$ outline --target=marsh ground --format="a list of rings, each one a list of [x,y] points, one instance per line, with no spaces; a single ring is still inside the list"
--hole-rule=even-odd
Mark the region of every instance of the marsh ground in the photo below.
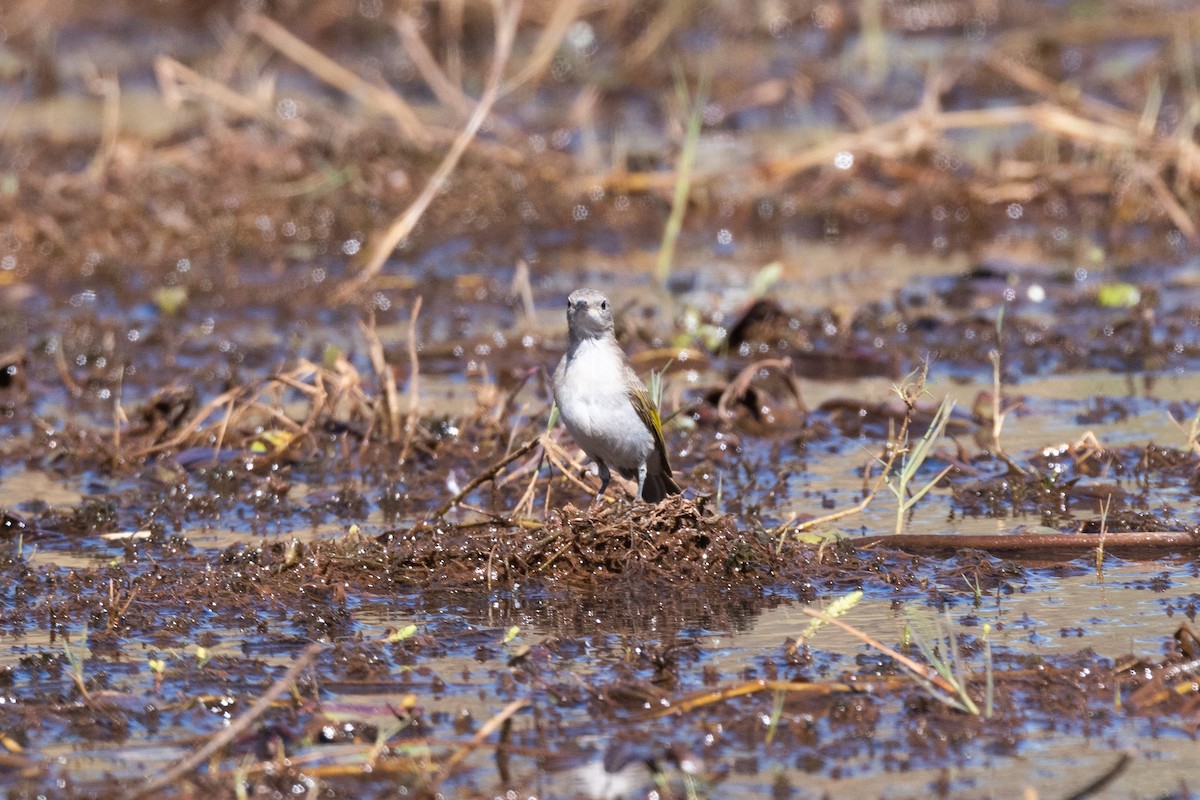
[[[1195,793],[1197,532],[1200,293],[1195,6],[1134,3],[528,3],[499,10],[480,2],[13,2],[0,9],[0,505],[0,780],[8,797],[532,796],[1011,797],[1191,797]],[[564,347],[563,297],[583,283],[603,287],[616,301],[621,338],[642,373],[662,371],[667,436],[686,497],[651,508],[618,500],[589,510],[591,478],[563,431],[550,429],[546,375]],[[956,402],[920,464],[911,462],[944,397]],[[925,365],[929,374],[907,404],[894,390]],[[901,516],[883,473],[909,497],[932,484]],[[812,630],[807,610],[841,611],[840,622]]]

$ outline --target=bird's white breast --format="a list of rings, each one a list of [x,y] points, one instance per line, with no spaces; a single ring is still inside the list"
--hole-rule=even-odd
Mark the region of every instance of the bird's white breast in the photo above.
[[[575,349],[565,357],[559,367],[555,393],[561,417],[572,436],[584,451],[616,468],[633,469],[646,461],[654,450],[655,442],[653,435],[637,412],[625,381],[625,365],[623,356],[615,345],[602,340],[591,339],[581,341]]]

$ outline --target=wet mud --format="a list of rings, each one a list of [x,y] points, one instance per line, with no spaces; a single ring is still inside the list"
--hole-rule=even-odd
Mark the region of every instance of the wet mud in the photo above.
[[[1032,3],[759,5],[753,18],[723,3],[525,4],[510,17],[477,3],[14,3],[0,10],[0,764],[6,797],[1190,797],[1195,794],[1200,524],[1200,282],[1197,278],[1195,94],[1194,12],[1104,2],[1102,12]],[[552,415],[548,373],[566,345],[562,298],[579,285],[600,285],[613,299],[619,341],[657,393],[681,497],[644,505],[619,478],[593,503],[599,480]],[[483,107],[489,108],[453,163],[443,160]],[[511,50],[502,81],[489,81],[492,53]]]

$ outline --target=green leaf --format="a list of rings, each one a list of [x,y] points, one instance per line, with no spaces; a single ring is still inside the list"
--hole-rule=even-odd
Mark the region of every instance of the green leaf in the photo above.
[[[1131,308],[1137,306],[1141,299],[1141,294],[1138,287],[1130,283],[1123,282],[1101,286],[1098,292],[1097,299],[1099,306],[1106,308]]]
[[[400,642],[414,635],[418,629],[415,624],[410,624],[396,631],[387,636],[385,640],[390,643]]]

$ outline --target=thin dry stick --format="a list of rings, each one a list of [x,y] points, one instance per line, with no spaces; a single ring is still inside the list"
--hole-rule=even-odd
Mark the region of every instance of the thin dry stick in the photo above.
[[[476,488],[494,477],[508,465],[533,449],[541,440],[540,436],[529,440],[500,460],[490,466],[474,478],[456,494],[448,500],[422,522],[427,522],[441,518],[456,504]]]
[[[322,80],[342,90],[365,105],[392,117],[404,135],[420,147],[428,146],[433,140],[427,127],[422,123],[408,103],[391,89],[366,82],[360,77],[293,35],[277,22],[260,14],[250,14],[247,23],[248,30],[261,38],[285,56]]]
[[[99,75],[94,73],[86,76],[90,90],[102,96],[103,102],[101,141],[87,169],[88,176],[93,180],[99,180],[104,174],[115,150],[120,127],[121,90],[118,77],[114,74]]]
[[[556,3],[550,20],[543,29],[526,64],[515,77],[505,83],[501,91],[501,95],[506,95],[527,82],[533,81],[540,77],[549,66],[558,52],[571,23],[576,19],[582,6],[582,0],[560,0]]]
[[[837,511],[812,520],[806,521],[796,526],[795,531],[797,533],[861,512],[867,508],[884,485],[896,460],[902,452],[900,448],[894,448],[888,459],[884,463],[880,474],[868,492],[859,503],[854,506]]]
[[[462,745],[448,758],[432,781],[428,788],[429,794],[435,794],[437,788],[450,774],[457,765],[474,749],[482,744],[487,737],[497,730],[516,713],[529,705],[529,700],[525,698],[519,698],[511,702],[479,729],[473,737],[466,743]]]
[[[465,118],[469,115],[474,104],[446,75],[426,45],[411,16],[401,11],[395,19],[394,26],[407,54],[439,101],[453,108]]]
[[[360,321],[360,327],[368,342],[368,356],[376,375],[383,397],[383,415],[386,422],[386,435],[389,442],[399,441],[401,433],[400,412],[398,394],[392,372],[386,361],[382,344],[375,331],[375,325],[373,316],[367,324]]]
[[[802,411],[806,411],[798,384],[792,370],[792,361],[790,357],[782,358],[770,358],[751,363],[744,367],[733,380],[729,382],[718,401],[718,416],[724,420],[731,416],[730,405],[744,398],[754,378],[762,371],[773,369],[780,373],[786,382],[790,391],[797,401],[798,406]]]
[[[125,373],[125,365],[121,365],[118,372],[117,385],[114,399],[113,418],[113,438],[112,451],[114,460],[119,459],[121,448],[121,436],[122,426],[129,421],[124,412],[121,401],[123,394],[123,381]]]
[[[1167,185],[1159,173],[1143,164],[1138,164],[1133,171],[1134,176],[1149,186],[1156,199],[1161,203],[1172,222],[1190,241],[1194,243],[1200,240],[1200,233],[1190,215]]]
[[[843,683],[809,683],[778,680],[756,679],[725,688],[702,692],[684,697],[672,702],[668,706],[656,709],[648,714],[644,719],[657,719],[665,716],[682,714],[703,707],[735,698],[766,691],[795,693],[809,695],[826,695],[838,692],[855,692],[857,687]]]
[[[543,520],[548,522],[549,516],[549,511],[552,507],[551,504],[551,500],[553,485],[553,481],[547,481],[546,485],[546,489],[543,502]]]
[[[513,510],[512,515],[516,518],[522,518],[528,516],[532,511],[538,476],[541,464],[546,455],[543,447],[543,451],[538,456],[536,465],[530,471],[529,481],[521,497]]]
[[[400,463],[406,462],[417,426],[417,420],[419,408],[419,365],[417,339],[417,322],[423,300],[422,296],[418,296],[411,311],[407,334],[408,338],[408,350],[410,370],[409,379],[409,404],[408,413],[404,425],[404,432],[405,438],[400,457]]]
[[[570,455],[558,442],[546,436],[545,442],[548,458],[554,466],[560,470],[566,478],[589,493],[596,491],[596,487],[590,486],[575,476],[575,471],[584,471],[584,465],[570,456]],[[618,474],[612,474],[611,480],[619,484],[632,493],[634,484]],[[605,496],[604,500],[615,503],[615,498]],[[574,466],[574,470],[562,463],[565,462]]]
[[[871,647],[892,658],[914,674],[919,676],[951,695],[957,694],[956,689],[932,669],[913,660],[860,630],[842,621],[823,612],[808,608],[801,608],[803,613],[829,624],[835,625]]]
[[[662,45],[671,34],[679,28],[679,21],[691,10],[691,4],[680,0],[668,0],[646,27],[643,33],[626,49],[622,67],[627,70],[659,53]]]
[[[300,674],[327,645],[315,641],[296,659],[286,673],[278,680],[241,716],[213,737],[203,746],[133,793],[134,800],[158,794],[164,789],[191,772],[218,751],[233,741],[270,708],[274,701],[287,692]]]
[[[1097,118],[1122,127],[1142,127],[1139,117],[1126,110],[1094,97],[1079,92],[1077,84],[1060,83],[1011,57],[998,53],[986,55],[983,64],[1021,87],[1062,105],[1074,107]]]
[[[1085,800],[1096,796],[1123,773],[1133,761],[1133,756],[1128,752],[1121,752],[1114,763],[1097,777],[1079,789],[1066,796],[1065,800]]]
[[[225,440],[231,418],[234,412],[234,398],[230,398],[225,412],[222,416],[221,422],[219,426],[214,446],[213,459],[214,465],[218,459]]]
[[[310,127],[300,119],[285,120],[270,111],[261,100],[243,95],[217,81],[203,75],[167,56],[158,56],[154,64],[154,72],[159,85],[159,89],[168,108],[176,109],[182,105],[183,97],[180,87],[185,85],[196,94],[223,107],[237,116],[266,121],[292,129],[305,137],[311,132]]]
[[[368,262],[362,270],[335,292],[334,299],[340,301],[347,299],[377,275],[396,246],[409,235],[449,176],[488,115],[496,99],[504,67],[510,55],[522,3],[518,0],[505,8],[499,7],[499,0],[495,0],[496,40],[492,64],[485,90],[467,123],[418,197],[392,224],[383,235],[375,241]]]
[[[216,410],[227,403],[231,404],[238,397],[249,391],[249,386],[242,386],[226,391],[209,402],[173,437],[169,440],[152,445],[130,454],[130,458],[142,458],[161,451],[175,448],[187,441],[203,424],[206,419]]]
[[[785,179],[809,169],[831,163],[836,154],[843,151],[872,153],[882,157],[892,157],[927,146],[935,133],[964,128],[989,128],[1028,125],[1092,146],[1119,150],[1132,149],[1149,158],[1174,159],[1184,165],[1200,165],[1200,146],[1190,140],[1140,136],[1135,128],[1129,129],[1084,118],[1056,105],[1041,103],[1035,105],[931,113],[927,108],[920,107],[866,130],[842,135],[796,154],[766,165],[766,173],[774,180]],[[1200,167],[1194,169],[1184,166],[1190,178],[1199,178]]]

